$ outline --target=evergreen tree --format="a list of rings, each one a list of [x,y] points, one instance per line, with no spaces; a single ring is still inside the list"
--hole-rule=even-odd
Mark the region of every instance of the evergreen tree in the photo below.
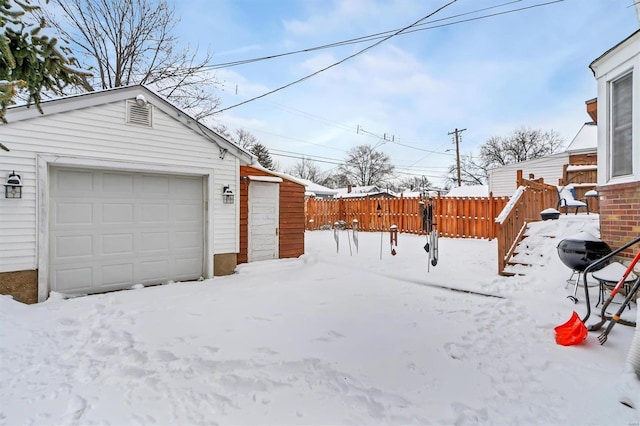
[[[86,80],[87,74],[75,69],[77,62],[75,58],[67,56],[69,50],[58,46],[58,40],[41,33],[47,27],[44,18],[38,18],[33,14],[40,8],[31,4],[31,0],[0,0],[0,120],[6,124],[5,116],[7,107],[15,103],[14,98],[20,93],[26,93],[28,105],[35,104],[40,111],[41,92],[48,91],[59,94],[65,86],[81,86],[90,91],[90,87]]]
[[[266,146],[259,142],[255,142],[250,148],[250,152],[257,157],[258,161],[260,165],[270,170],[275,171],[278,166],[273,160]]]

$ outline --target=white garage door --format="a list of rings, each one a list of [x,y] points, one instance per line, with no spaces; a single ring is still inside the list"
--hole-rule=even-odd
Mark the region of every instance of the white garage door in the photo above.
[[[126,288],[136,284],[155,284],[171,281],[181,281],[197,279],[203,275],[203,178],[167,175],[53,168],[50,177],[49,266],[49,283],[51,290],[66,293],[92,293]]]

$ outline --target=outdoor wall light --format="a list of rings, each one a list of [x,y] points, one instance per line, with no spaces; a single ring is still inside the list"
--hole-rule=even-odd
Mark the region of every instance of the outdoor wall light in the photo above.
[[[230,187],[229,185],[223,187],[223,200],[224,204],[234,204],[234,201],[235,195],[233,191]]]
[[[22,183],[20,175],[17,175],[14,170],[12,173],[10,173],[5,184],[5,198],[18,199],[22,198]]]
[[[143,107],[147,105],[147,101],[144,95],[140,94],[136,96],[135,100],[136,104],[140,107]]]

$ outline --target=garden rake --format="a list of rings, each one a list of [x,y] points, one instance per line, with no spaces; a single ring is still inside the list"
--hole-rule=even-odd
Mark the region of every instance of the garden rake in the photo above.
[[[609,323],[605,331],[598,336],[598,340],[601,345],[605,343],[609,334],[613,327],[617,322],[624,322],[620,318],[620,316],[626,308],[637,292],[640,287],[640,277],[636,278],[636,279],[631,291],[629,291],[624,301],[617,312],[609,319]],[[608,302],[605,306],[611,301],[614,295],[612,291],[612,294],[607,301]],[[604,306],[603,311],[604,313]]]

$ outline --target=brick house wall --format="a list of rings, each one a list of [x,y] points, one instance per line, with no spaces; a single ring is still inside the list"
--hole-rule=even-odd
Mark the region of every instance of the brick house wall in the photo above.
[[[640,235],[640,182],[632,182],[628,183],[602,186],[597,188],[600,198],[600,226],[601,238],[606,242],[614,249],[618,248],[636,238]],[[632,258],[639,247],[635,246],[621,252],[619,257]]]
[[[10,295],[16,300],[23,303],[29,304],[38,303],[38,270],[30,270],[28,271],[20,271],[0,273],[0,294],[6,295]]]

